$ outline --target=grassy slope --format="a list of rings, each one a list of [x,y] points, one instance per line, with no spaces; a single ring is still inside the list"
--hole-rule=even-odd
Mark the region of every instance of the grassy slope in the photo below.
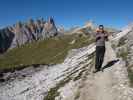
[[[24,66],[35,64],[54,64],[61,63],[63,61],[67,54],[69,50],[75,48],[79,48],[87,45],[93,42],[95,40],[89,37],[83,37],[85,36],[80,37],[76,35],[67,35],[65,36],[52,38],[48,39],[38,42],[34,42],[31,44],[27,44],[19,48],[15,48],[11,50],[3,55],[0,56],[0,70],[6,70],[15,69],[19,67]],[[70,44],[71,41],[75,39],[77,41],[73,44]]]

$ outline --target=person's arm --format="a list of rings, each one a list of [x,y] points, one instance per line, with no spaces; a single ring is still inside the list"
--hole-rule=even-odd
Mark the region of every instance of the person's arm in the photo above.
[[[96,37],[96,41],[100,39],[102,37],[98,35]]]
[[[105,36],[104,36],[106,41],[110,40],[108,38],[108,32],[105,32]]]
[[[95,39],[96,37],[96,41],[99,41],[97,40],[101,39],[101,37],[99,33],[98,34],[98,29],[96,32]]]

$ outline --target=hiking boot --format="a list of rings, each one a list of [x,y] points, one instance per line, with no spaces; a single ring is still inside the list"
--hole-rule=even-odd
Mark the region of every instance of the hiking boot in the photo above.
[[[101,68],[101,71],[104,72],[104,68]]]
[[[100,69],[96,69],[92,72],[95,73],[97,72],[100,71]]]

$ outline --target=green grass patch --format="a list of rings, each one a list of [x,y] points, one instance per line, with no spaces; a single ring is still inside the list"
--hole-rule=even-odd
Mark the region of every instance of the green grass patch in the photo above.
[[[57,91],[72,79],[70,78],[72,77],[68,76],[66,78],[62,80],[58,83],[57,83],[55,87],[51,88],[48,92],[47,96],[43,98],[45,99],[43,100],[55,100],[55,97],[59,96],[60,93]]]
[[[123,37],[119,40],[118,47],[119,47],[123,46],[125,43],[126,39]]]
[[[129,66],[127,70],[128,72],[128,77],[130,82],[130,86],[133,87],[133,70],[132,72],[131,68],[132,67],[133,67],[133,66],[132,66],[130,66],[130,68]]]
[[[128,52],[127,50],[121,49],[117,54],[118,57],[121,57],[125,62],[127,60]]]
[[[77,91],[76,95],[74,99],[75,100],[77,100],[80,96],[80,91]]]
[[[94,42],[94,39],[89,37],[89,36],[87,37],[75,35],[67,35],[63,36],[51,38],[46,39],[42,41],[34,42],[33,43],[24,45],[18,48],[15,48],[9,51],[2,55],[0,55],[0,70],[6,70],[15,69],[19,67],[22,67],[30,65],[39,64],[55,64],[63,62],[69,50],[76,48],[78,48],[86,46]],[[75,43],[71,44],[69,43],[75,40]]]

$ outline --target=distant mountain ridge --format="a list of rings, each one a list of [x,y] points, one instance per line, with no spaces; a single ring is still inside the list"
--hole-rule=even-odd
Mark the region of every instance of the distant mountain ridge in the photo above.
[[[34,41],[43,40],[46,38],[48,38],[65,34],[69,35],[72,34],[86,35],[94,33],[97,27],[96,26],[93,21],[87,21],[84,26],[78,27],[74,27],[66,31],[65,30],[63,26],[59,27],[57,27],[53,18],[51,17],[47,20],[49,21],[46,21],[42,18],[36,20],[30,19],[27,21],[23,23],[24,22],[17,22],[15,25],[4,28],[0,30],[0,53],[3,53],[9,49],[16,48],[14,47],[19,47],[27,43],[30,43]],[[105,26],[105,29],[109,32],[114,33],[118,33],[118,30],[111,28],[106,28]]]
[[[10,49],[13,48],[18,47],[26,43],[29,43],[33,41],[36,41],[51,37],[58,35],[58,30],[56,26],[53,18],[51,17],[47,20],[49,21],[44,21],[43,18],[35,20],[31,19],[24,23],[20,22],[17,22],[15,25],[8,27],[5,28],[0,30],[0,52],[2,53],[6,51],[6,50],[10,48]]]

